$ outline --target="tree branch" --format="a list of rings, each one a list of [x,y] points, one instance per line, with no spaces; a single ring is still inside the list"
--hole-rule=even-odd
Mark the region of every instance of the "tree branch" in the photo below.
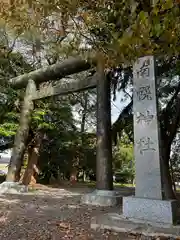
[[[172,120],[173,112],[172,114],[173,106],[173,105],[176,100],[175,107],[175,116],[174,120],[176,121],[175,119],[179,118],[178,114],[180,114],[179,110],[180,108],[178,108],[179,100],[180,82],[179,83],[174,94],[168,103],[165,109],[163,109],[160,115],[161,133],[163,137],[164,138],[168,138],[170,143],[171,141],[172,143],[174,133],[171,133],[172,129],[172,122],[170,124],[170,120],[169,118],[171,115],[171,120]],[[175,122],[174,124],[176,125]]]
[[[115,122],[112,127],[112,131],[113,139],[116,145],[117,141],[117,136],[118,136],[117,134],[121,135],[122,130],[124,129],[127,124],[128,126],[127,121],[128,121],[132,118],[132,114],[130,113],[132,109],[133,103],[132,99],[131,102],[123,109],[118,118]]]
[[[168,133],[169,133],[168,140],[169,144],[171,144],[175,137],[177,132],[177,128],[179,127],[180,119],[180,96],[179,93],[176,100],[175,111],[174,110],[175,114],[173,118],[171,123],[169,124]]]

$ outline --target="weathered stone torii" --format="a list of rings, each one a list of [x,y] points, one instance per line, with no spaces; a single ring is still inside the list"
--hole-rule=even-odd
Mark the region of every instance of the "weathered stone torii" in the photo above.
[[[102,61],[86,61],[79,58],[70,58],[61,63],[59,63],[24,74],[9,80],[9,84],[15,89],[26,88],[26,91],[20,119],[20,126],[15,137],[15,140],[7,176],[5,184],[11,185],[10,183],[18,182],[20,174],[22,158],[24,154],[29,131],[31,114],[33,109],[33,101],[51,96],[69,94],[69,93],[83,91],[88,89],[97,87],[97,119],[98,117],[97,126],[97,161],[96,174],[97,190],[93,193],[89,195],[85,195],[81,200],[85,203],[96,204],[105,206],[109,205],[113,205],[117,203],[117,198],[113,190],[112,167],[112,155],[111,132],[111,119],[110,108],[111,104],[110,99],[110,83],[106,77]],[[38,85],[44,82],[53,81],[57,81],[69,75],[88,70],[94,66],[96,66],[97,70],[95,74],[91,77],[81,80],[65,82],[62,80],[55,86],[51,85],[45,88],[37,89]]]
[[[26,73],[22,75],[16,77],[9,80],[9,84],[14,88],[21,88],[26,87],[29,79],[31,79],[36,83],[34,84],[39,84],[45,82],[56,80],[59,80],[66,76],[90,69],[93,65],[91,65],[95,63],[83,60],[80,58],[74,58],[72,57],[62,62],[59,62],[55,64],[33,71],[29,73]]]
[[[31,117],[31,113],[33,109],[33,100],[39,99],[45,97],[65,93],[65,94],[71,92],[80,88],[80,83],[75,81],[71,84],[61,84],[55,87],[42,88],[39,90],[37,90],[37,86],[41,83],[46,82],[52,80],[60,80],[65,76],[85,70],[87,70],[91,67],[90,63],[79,58],[75,59],[76,58],[71,58],[61,63],[59,63],[24,74],[17,77],[9,80],[9,84],[14,88],[26,88],[20,119],[20,126],[16,134],[11,158],[7,176],[6,181],[11,182],[18,181],[19,179],[21,167],[21,161],[25,151],[27,139],[28,138],[30,122]],[[87,87],[83,81],[82,88]],[[94,86],[95,88],[96,84],[95,82]]]

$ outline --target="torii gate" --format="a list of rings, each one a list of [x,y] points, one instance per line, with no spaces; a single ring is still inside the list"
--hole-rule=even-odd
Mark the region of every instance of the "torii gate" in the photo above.
[[[104,194],[108,196],[107,200],[99,205],[112,205],[112,202],[108,200],[108,197],[114,196],[112,172],[112,155],[111,132],[111,117],[110,108],[111,104],[110,99],[110,81],[106,78],[104,70],[104,65],[103,61],[99,61],[90,62],[83,60],[80,58],[70,58],[61,63],[59,63],[24,74],[9,80],[9,83],[12,87],[17,89],[22,88],[26,88],[26,90],[20,118],[20,126],[16,134],[11,158],[7,176],[6,182],[10,183],[18,181],[17,177],[21,167],[21,160],[24,154],[30,126],[30,117],[33,110],[33,101],[51,96],[69,94],[69,93],[83,91],[88,89],[97,87],[97,148],[96,171],[96,181],[97,183],[96,188],[100,191],[100,195]],[[90,69],[95,66],[97,70],[94,75],[83,80],[73,81],[64,83],[59,80],[66,76]],[[38,90],[37,87],[40,83],[51,81],[59,81],[58,85],[54,86],[51,86]],[[96,204],[98,202],[91,199],[89,195],[82,199],[87,203]],[[117,204],[116,203],[113,198],[113,204]],[[101,199],[97,201],[101,202]]]

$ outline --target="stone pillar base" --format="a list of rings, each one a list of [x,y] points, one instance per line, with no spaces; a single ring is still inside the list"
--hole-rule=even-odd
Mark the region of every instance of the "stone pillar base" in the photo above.
[[[100,206],[106,207],[111,206],[115,206],[121,203],[122,201],[122,197],[117,191],[101,190],[96,190],[91,193],[86,194],[81,197],[81,202],[84,204]]]
[[[20,193],[24,193],[28,192],[28,187],[19,183],[20,182],[6,182],[6,181],[0,184],[0,194],[10,193],[15,194]]]
[[[180,235],[180,225],[172,226],[174,225],[161,224],[153,223],[155,224],[151,225],[144,222],[138,222],[132,221],[117,213],[107,213],[109,214],[104,214],[96,216],[91,219],[91,225],[90,225],[92,229],[99,231],[100,229],[113,231],[121,233],[131,234],[136,236],[137,238],[135,239],[174,239],[178,240]]]
[[[157,223],[168,224],[172,225],[177,223],[178,215],[178,202],[175,200],[157,200],[141,198],[137,198],[132,196],[130,197],[123,197],[123,216],[132,220],[140,221],[152,224]]]

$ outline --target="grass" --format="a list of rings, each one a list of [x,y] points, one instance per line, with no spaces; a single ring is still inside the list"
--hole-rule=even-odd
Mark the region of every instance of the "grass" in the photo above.
[[[121,183],[113,183],[114,186],[127,187],[135,187],[135,185],[134,184],[130,184],[126,183],[125,184]]]
[[[34,187],[30,186],[29,188],[28,186],[28,192],[34,192],[32,193],[39,191]]]
[[[8,169],[8,164],[0,164],[0,170]]]
[[[135,187],[135,185],[131,184],[116,183],[114,181],[113,186],[116,187]],[[95,188],[96,184],[96,182],[86,182],[82,184],[84,184],[84,185],[91,188]],[[176,191],[179,192],[180,192],[180,186],[176,186]]]
[[[113,185],[119,187],[135,187],[135,185],[131,184],[116,183],[115,183],[114,181]],[[95,187],[96,186],[96,182],[85,182],[84,184],[88,186],[89,187]]]

